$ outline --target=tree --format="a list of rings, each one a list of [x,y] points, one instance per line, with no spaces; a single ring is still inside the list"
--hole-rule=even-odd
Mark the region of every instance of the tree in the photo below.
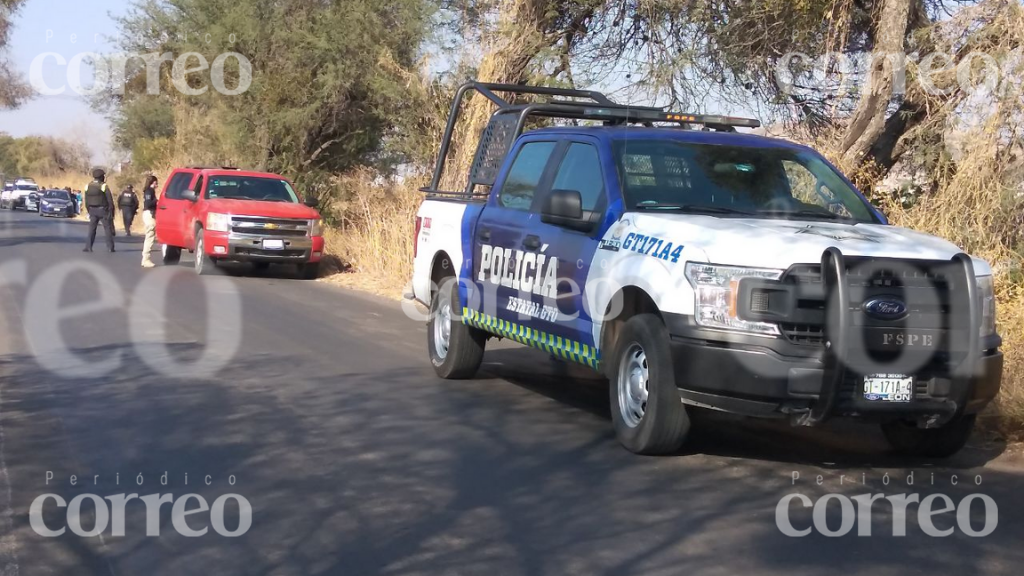
[[[395,133],[396,122],[409,115],[404,73],[414,67],[435,6],[424,0],[144,0],[119,22],[126,54],[201,53],[208,62],[227,52],[239,53],[251,66],[251,86],[240,95],[223,95],[213,88],[208,70],[188,76],[189,87],[208,87],[204,94],[186,95],[172,85],[170,62],[161,66],[159,96],[146,93],[146,72],[136,59],[128,69],[125,95],[109,94],[97,105],[111,113],[118,144],[131,150],[150,140],[174,137],[167,161],[230,162],[283,173],[300,174],[306,179],[384,160],[383,142]],[[229,58],[225,71],[226,87],[234,88],[244,70],[235,58]],[[195,33],[195,22],[203,22],[203,36]],[[195,66],[199,59],[191,57],[188,65]]]
[[[10,63],[5,54],[9,40],[9,36],[13,17],[25,0],[0,0],[0,109],[7,108],[13,108],[17,106],[28,97],[30,93],[28,87],[13,70]]]

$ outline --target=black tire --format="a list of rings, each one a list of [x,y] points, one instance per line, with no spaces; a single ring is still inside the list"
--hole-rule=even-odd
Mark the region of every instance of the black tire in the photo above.
[[[179,247],[164,245],[162,249],[162,261],[164,265],[177,265],[180,261],[182,249]]]
[[[902,421],[891,421],[883,423],[881,427],[883,434],[890,445],[899,453],[910,456],[934,458],[947,458],[959,452],[966,444],[974,428],[976,421],[976,415],[968,415],[958,417],[939,428],[922,429],[917,427],[914,423]]]
[[[432,298],[427,329],[427,344],[429,357],[437,375],[446,379],[464,379],[474,377],[482,361],[487,338],[485,332],[464,324],[461,320],[462,309],[458,298],[457,283],[455,278],[450,277],[442,281],[441,285]],[[447,322],[448,345],[446,350],[438,341],[439,333],[444,331],[442,322]],[[448,307],[447,321],[443,312],[445,302]]]
[[[196,231],[196,236],[194,252],[194,266],[195,270],[198,275],[210,275],[214,273],[216,269],[214,259],[205,253],[204,233],[201,228]]]
[[[299,265],[299,273],[302,279],[307,280],[316,280],[320,274],[320,262],[316,262],[314,263],[307,263]]]
[[[608,373],[610,377],[609,389],[613,424],[617,438],[624,447],[634,453],[651,455],[673,453],[681,447],[690,429],[690,421],[677,388],[669,344],[669,336],[665,325],[657,315],[647,313],[634,316],[625,322],[616,341]],[[620,382],[626,381],[624,392],[620,393]]]

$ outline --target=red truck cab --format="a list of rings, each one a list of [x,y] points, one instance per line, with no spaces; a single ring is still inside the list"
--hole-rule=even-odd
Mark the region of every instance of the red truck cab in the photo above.
[[[163,260],[165,264],[177,264],[183,249],[195,253],[195,270],[200,274],[210,274],[219,261],[250,261],[258,268],[265,268],[272,263],[296,264],[303,278],[317,278],[324,247],[320,217],[314,198],[303,201],[290,181],[277,174],[247,171],[231,168],[207,168],[194,167],[175,169],[166,181],[158,202],[156,217],[156,240],[163,245]]]

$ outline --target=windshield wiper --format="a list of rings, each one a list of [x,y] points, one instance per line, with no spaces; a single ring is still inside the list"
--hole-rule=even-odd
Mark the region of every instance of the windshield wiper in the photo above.
[[[831,220],[853,220],[853,218],[834,213],[830,211],[807,209],[790,210],[780,209],[767,209],[765,210],[759,210],[756,214],[771,215],[793,216],[802,217],[816,217]]]
[[[688,204],[678,204],[654,202],[644,202],[636,205],[635,208],[640,209],[665,210],[671,210],[695,213],[718,214],[743,215],[752,215],[754,213],[721,206]]]

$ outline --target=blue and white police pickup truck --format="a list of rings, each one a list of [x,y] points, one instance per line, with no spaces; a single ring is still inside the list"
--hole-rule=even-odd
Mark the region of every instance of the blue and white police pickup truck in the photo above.
[[[1002,370],[1001,339],[996,333],[992,268],[942,239],[891,225],[839,171],[814,150],[798,144],[736,131],[759,126],[756,120],[666,112],[661,109],[617,105],[598,92],[468,82],[455,97],[431,185],[416,218],[416,252],[410,297],[430,307],[427,350],[438,376],[468,379],[479,368],[488,338],[507,338],[602,372],[608,379],[613,424],[620,443],[637,454],[676,452],[690,432],[689,407],[708,408],[751,416],[788,418],[797,425],[815,425],[838,416],[876,421],[894,449],[907,454],[944,458],[964,447],[978,413],[999,392]],[[466,94],[487,97],[497,107],[481,137],[464,191],[439,190],[457,117]]]

